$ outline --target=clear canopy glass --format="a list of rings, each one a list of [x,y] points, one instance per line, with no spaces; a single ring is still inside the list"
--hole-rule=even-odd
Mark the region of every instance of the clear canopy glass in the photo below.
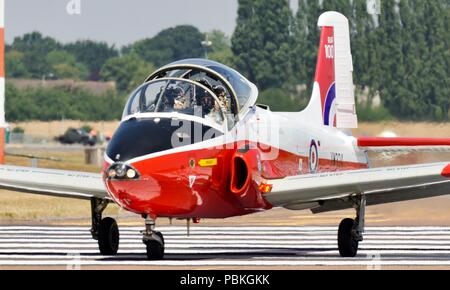
[[[187,78],[198,81],[202,78],[206,78],[214,86],[216,82],[219,86],[221,81],[204,73],[190,69],[176,69],[177,66],[185,65],[187,66],[192,65],[207,68],[217,73],[230,84],[236,94],[240,110],[246,105],[253,105],[248,103],[251,98],[252,94],[256,94],[256,88],[251,86],[251,83],[242,75],[233,69],[220,63],[205,59],[187,59],[172,63],[166,66],[165,66],[167,74],[164,77],[180,77]],[[171,66],[175,69],[170,70]],[[231,96],[230,92],[227,93]]]
[[[127,103],[122,118],[139,113],[169,113],[174,112],[201,117],[222,126],[227,114],[230,110],[229,106],[229,102],[224,93],[218,97],[212,90],[200,84],[190,80],[167,78],[147,82],[142,85],[132,93]]]

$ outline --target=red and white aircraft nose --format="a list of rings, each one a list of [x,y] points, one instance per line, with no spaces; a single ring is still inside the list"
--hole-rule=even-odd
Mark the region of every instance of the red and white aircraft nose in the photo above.
[[[223,133],[200,122],[192,122],[181,135],[180,127],[173,126],[170,118],[154,118],[132,119],[123,122],[108,146],[104,171],[104,180],[111,198],[124,208],[135,213],[152,215],[156,217],[191,218],[199,217],[206,218],[221,218],[254,212],[270,206],[259,196],[258,185],[252,180],[252,173],[258,169],[254,150],[238,150],[223,143]],[[178,139],[185,136],[196,136],[195,127],[201,128],[201,136],[210,136],[209,140],[191,140],[191,143],[178,146],[172,145],[174,136]],[[215,134],[211,134],[211,130],[216,130]]]
[[[148,214],[157,217],[191,218],[198,217],[221,218],[233,214],[242,214],[247,211],[237,196],[229,191],[229,169],[228,165],[232,152],[216,149],[202,149],[193,151],[180,152],[141,160],[130,165],[125,165],[125,170],[132,168],[137,171],[136,177],[132,179],[126,177],[122,178],[108,172],[116,166],[124,166],[120,163],[105,166],[104,180],[110,196],[122,207],[138,214]]]

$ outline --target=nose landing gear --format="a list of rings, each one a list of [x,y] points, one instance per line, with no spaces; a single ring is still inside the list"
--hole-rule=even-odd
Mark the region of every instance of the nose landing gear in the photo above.
[[[160,260],[164,258],[165,245],[164,238],[161,232],[154,231],[155,225],[155,220],[147,216],[145,219],[145,231],[143,231],[143,242],[146,246],[147,254],[148,259],[153,260]]]
[[[338,244],[339,252],[342,257],[356,257],[358,250],[359,242],[363,241],[363,236],[365,220],[365,213],[366,199],[363,195],[351,199],[357,214],[356,218],[354,220],[349,218],[342,220],[339,226],[338,235]]]

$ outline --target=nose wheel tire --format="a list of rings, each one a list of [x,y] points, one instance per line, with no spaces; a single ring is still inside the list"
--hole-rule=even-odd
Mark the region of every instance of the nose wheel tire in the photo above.
[[[99,225],[98,236],[98,242],[100,253],[103,255],[111,256],[117,254],[119,248],[119,244],[120,236],[118,226],[116,221],[112,218],[107,217],[101,220]]]
[[[354,257],[357,255],[359,242],[355,236],[353,231],[355,224],[355,220],[347,218],[349,219],[343,219],[339,226],[338,235],[338,244],[339,252],[342,257]]]
[[[150,239],[145,241],[146,248],[147,252],[147,256],[149,260],[161,260],[164,258],[164,254],[165,248],[164,239],[162,233],[158,232],[154,232],[154,234],[158,236],[160,240],[154,239]]]

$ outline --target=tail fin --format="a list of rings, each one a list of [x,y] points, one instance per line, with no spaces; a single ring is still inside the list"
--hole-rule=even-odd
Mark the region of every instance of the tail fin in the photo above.
[[[322,28],[314,85],[311,100],[306,110],[309,114],[311,119],[326,126],[331,126],[343,129],[357,128],[357,119],[354,94],[353,77],[353,67],[350,43],[350,39],[349,26],[347,18],[341,14],[336,12],[326,12],[319,17],[318,26]]]

